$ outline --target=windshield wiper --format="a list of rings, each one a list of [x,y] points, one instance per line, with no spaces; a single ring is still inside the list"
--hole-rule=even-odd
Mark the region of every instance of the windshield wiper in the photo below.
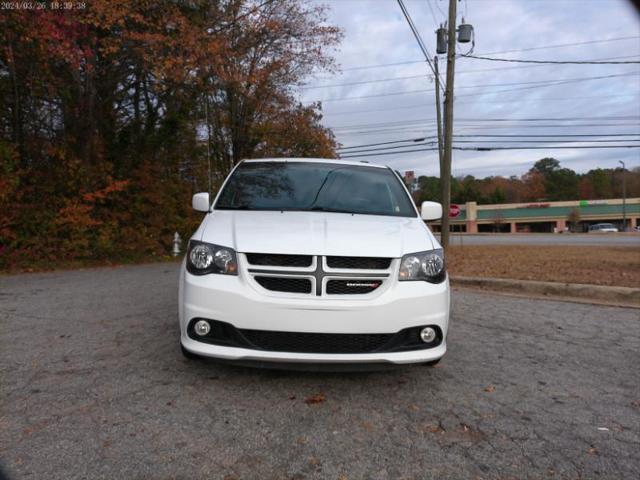
[[[359,212],[355,212],[350,210],[341,209],[337,209],[326,207],[319,206],[315,206],[310,209],[312,211],[319,211],[337,213],[341,213],[356,214]]]

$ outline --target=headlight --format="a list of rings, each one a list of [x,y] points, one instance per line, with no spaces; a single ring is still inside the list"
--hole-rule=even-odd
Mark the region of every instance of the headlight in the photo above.
[[[191,274],[198,275],[203,275],[213,273],[218,274],[237,275],[237,259],[235,251],[233,249],[203,242],[190,240],[187,255],[187,269]]]
[[[432,283],[441,283],[446,277],[444,254],[442,249],[437,249],[424,252],[409,254],[402,257],[399,273],[399,281],[426,281]]]

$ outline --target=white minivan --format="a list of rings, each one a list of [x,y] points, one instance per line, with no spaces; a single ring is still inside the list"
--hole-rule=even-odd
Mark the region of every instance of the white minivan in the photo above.
[[[443,210],[439,203],[424,202],[419,213],[401,179],[391,168],[367,163],[336,160],[287,158],[242,161],[233,169],[211,205],[208,193],[199,193],[193,196],[193,208],[207,214],[190,240],[179,278],[179,315],[182,353],[189,358],[203,356],[262,366],[312,364],[382,364],[437,363],[445,353],[449,313],[449,284],[443,250],[423,220],[440,219]]]

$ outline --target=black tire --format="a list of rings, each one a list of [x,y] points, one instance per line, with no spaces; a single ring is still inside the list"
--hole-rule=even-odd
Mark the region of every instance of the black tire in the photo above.
[[[436,365],[440,362],[442,358],[439,358],[439,359],[427,362],[426,361],[423,365],[425,366],[432,367]]]
[[[197,355],[189,351],[181,344],[180,346],[183,357],[184,357],[189,360],[197,360],[201,358]]]

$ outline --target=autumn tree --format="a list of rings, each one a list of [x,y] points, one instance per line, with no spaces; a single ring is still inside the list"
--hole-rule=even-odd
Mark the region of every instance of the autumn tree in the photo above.
[[[115,258],[119,256],[157,255],[167,251],[174,229],[188,237],[199,217],[189,210],[189,195],[208,186],[207,150],[212,154],[214,179],[222,177],[236,161],[247,157],[284,154],[335,157],[333,135],[321,125],[321,105],[300,105],[295,94],[311,73],[334,68],[331,53],[341,38],[340,30],[326,23],[326,8],[311,2],[288,0],[257,1],[241,0],[182,2],[132,2],[128,0],[94,0],[83,10],[5,10],[0,17],[0,247],[0,266],[23,263],[29,256],[43,260],[65,258]]]

